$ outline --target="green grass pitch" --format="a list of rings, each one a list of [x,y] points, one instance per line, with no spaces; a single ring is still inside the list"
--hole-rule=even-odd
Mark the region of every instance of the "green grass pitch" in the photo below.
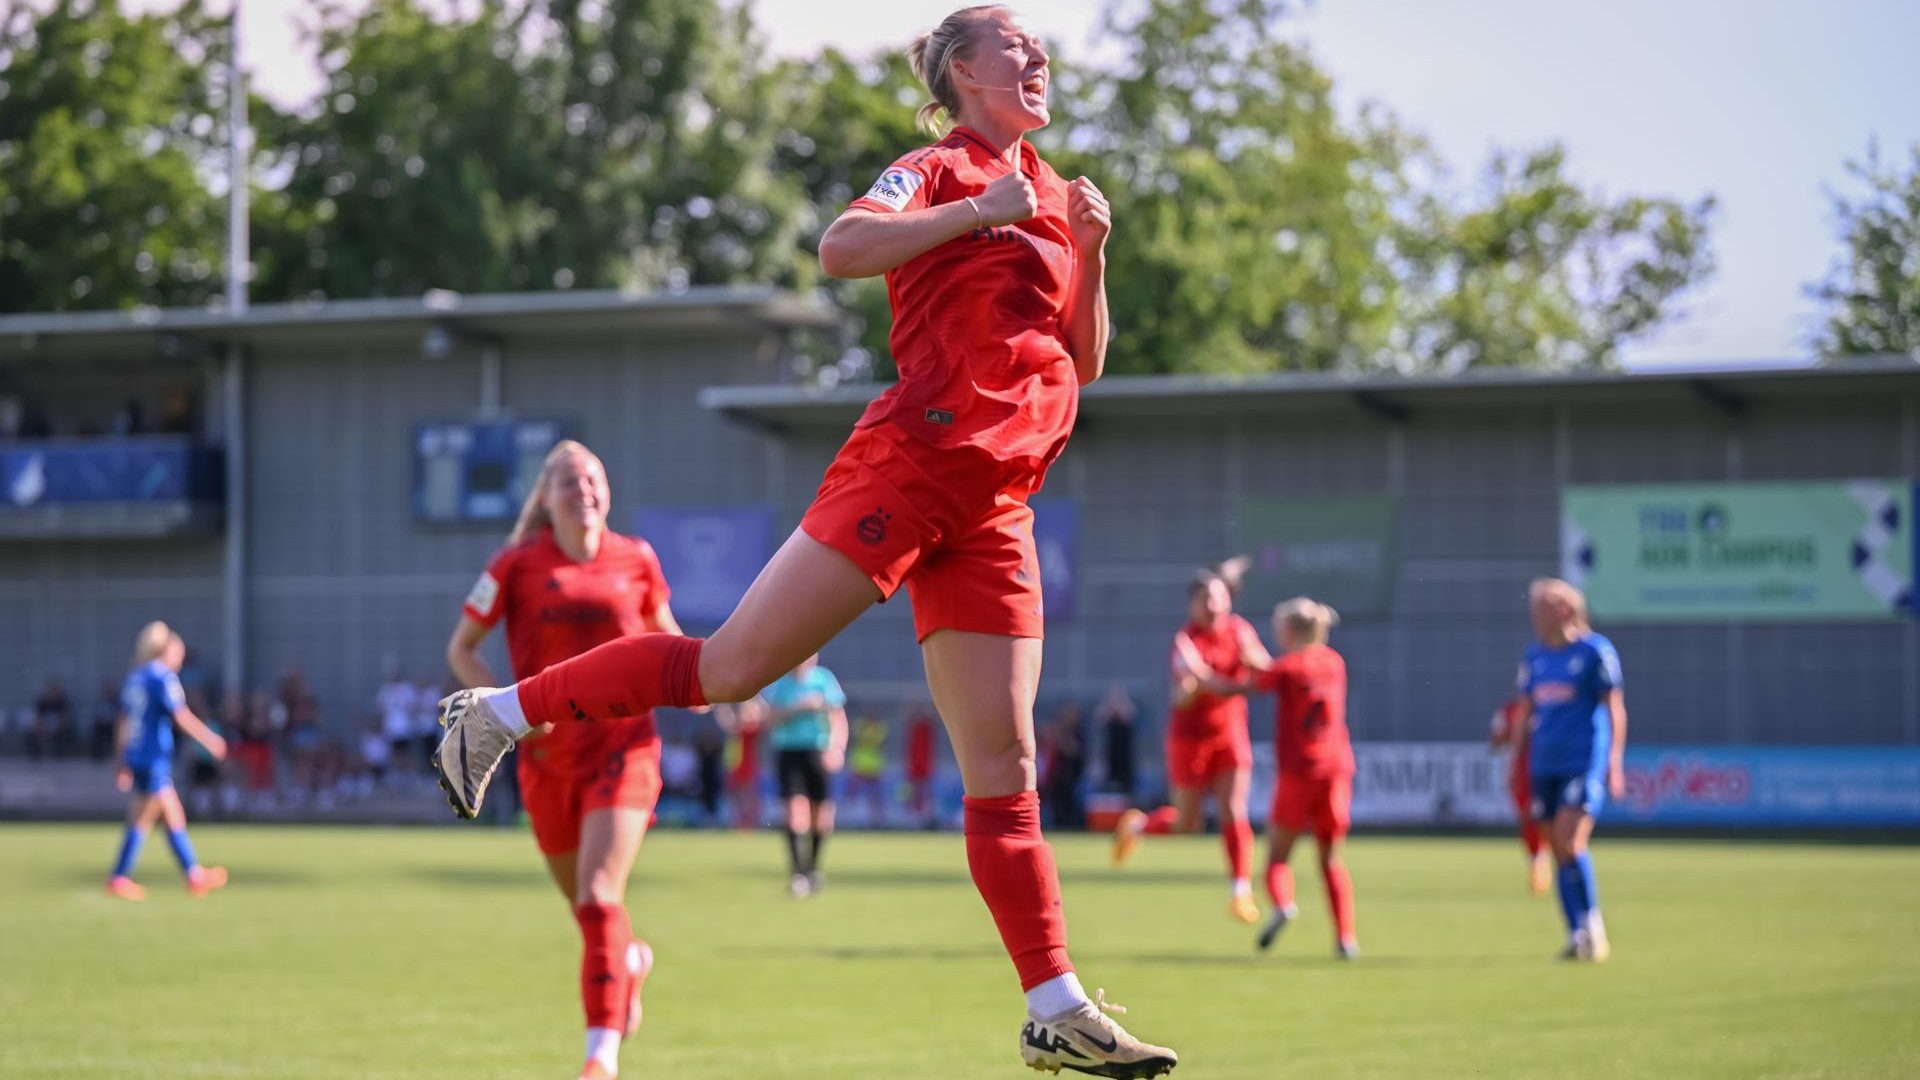
[[[1086,982],[1129,1006],[1128,1025],[1181,1051],[1186,1080],[1511,1078],[1517,1080],[1920,1077],[1920,849],[1643,841],[1603,837],[1595,847],[1616,957],[1602,968],[1551,963],[1560,935],[1554,901],[1527,896],[1517,843],[1487,839],[1356,838],[1350,848],[1365,958],[1336,964],[1316,873],[1301,867],[1302,918],[1268,956],[1254,953],[1250,930],[1227,920],[1217,840],[1151,842],[1124,873],[1112,870],[1099,837],[1062,837],[1057,843],[1076,958]],[[149,842],[141,873],[151,898],[140,906],[108,899],[98,886],[117,839],[112,826],[0,826],[0,1074],[9,1080],[191,1078],[572,1079],[579,1049],[575,928],[523,832],[468,828],[384,830],[200,827],[193,833],[203,857],[232,869],[232,887],[203,901],[186,897],[163,841]],[[806,903],[784,897],[781,842],[773,835],[662,833],[647,841],[628,898],[637,924],[660,954],[642,1033],[623,1050],[623,1075],[635,1079],[1017,1078],[1021,998],[953,836],[847,836],[827,849],[828,892]]]

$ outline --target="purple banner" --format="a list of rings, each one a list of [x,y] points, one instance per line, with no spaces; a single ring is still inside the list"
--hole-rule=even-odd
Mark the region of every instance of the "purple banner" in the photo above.
[[[772,509],[757,504],[731,507],[693,508],[644,507],[635,514],[639,535],[651,543],[658,554],[672,594],[671,606],[682,622],[718,623],[729,616],[770,556],[769,544],[773,521]]]
[[[1035,514],[1034,538],[1040,565],[1046,617],[1051,620],[1073,620],[1077,614],[1077,591],[1079,555],[1077,533],[1077,506],[1071,499],[1034,499],[1029,502]]]

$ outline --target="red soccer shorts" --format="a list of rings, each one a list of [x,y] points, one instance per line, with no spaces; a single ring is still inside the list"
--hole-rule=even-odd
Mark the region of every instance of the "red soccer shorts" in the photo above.
[[[1278,778],[1270,813],[1269,827],[1300,835],[1312,834],[1321,844],[1342,838],[1349,832],[1352,776],[1346,775],[1319,778],[1283,775]]]
[[[1169,735],[1167,742],[1167,759],[1169,782],[1174,788],[1193,789],[1209,789],[1219,778],[1253,767],[1250,739],[1242,732],[1230,731],[1200,738]]]
[[[888,598],[904,584],[911,600],[918,640],[943,629],[1032,638],[1042,638],[1044,625],[1040,573],[1032,535],[1033,513],[1025,502],[1033,481],[1018,468],[967,448],[937,450],[885,424],[856,429],[833,462],[800,526],[810,537],[848,556]]]
[[[661,791],[660,759],[662,746],[656,734],[642,737],[604,741],[600,746],[583,746],[559,756],[571,760],[555,761],[544,757],[538,740],[524,745],[519,752],[518,775],[523,800],[538,845],[543,855],[554,856],[578,850],[583,819],[595,811],[611,808],[633,809],[652,814]]]

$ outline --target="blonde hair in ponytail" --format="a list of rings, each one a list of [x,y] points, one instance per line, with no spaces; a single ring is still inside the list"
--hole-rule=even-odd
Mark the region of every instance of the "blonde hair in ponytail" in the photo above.
[[[952,61],[956,52],[970,44],[987,12],[1006,9],[1004,4],[988,4],[968,7],[953,12],[932,31],[918,35],[908,47],[907,56],[914,74],[926,88],[933,100],[920,108],[916,115],[916,125],[927,134],[938,137],[951,126],[960,104],[959,96],[953,84]]]
[[[143,626],[137,634],[132,659],[132,666],[136,668],[141,667],[162,655],[177,636],[167,624],[162,621],[156,620]]]
[[[527,495],[515,524],[507,539],[508,547],[521,543],[552,524],[550,516],[544,503],[544,492],[557,465],[575,453],[583,454],[601,466],[604,474],[604,464],[592,451],[576,440],[564,439],[554,445],[545,459],[538,479]]]
[[[1535,603],[1549,600],[1565,609],[1570,635],[1575,636],[1592,632],[1586,599],[1582,591],[1563,579],[1543,577],[1533,580],[1529,587],[1529,601]]]
[[[1325,644],[1332,628],[1339,623],[1338,613],[1328,605],[1305,597],[1299,597],[1284,602],[1278,606],[1275,612],[1276,623],[1283,625],[1308,644]]]

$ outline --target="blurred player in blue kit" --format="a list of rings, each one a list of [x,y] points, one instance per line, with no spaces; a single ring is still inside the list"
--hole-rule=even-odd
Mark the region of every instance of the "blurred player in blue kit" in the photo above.
[[[165,821],[170,845],[183,872],[189,891],[198,897],[227,884],[225,869],[200,865],[187,835],[185,812],[172,780],[176,724],[218,761],[226,758],[226,742],[188,709],[177,673],[185,658],[185,643],[163,622],[155,621],[142,628],[136,639],[132,669],[122,689],[122,714],[118,739],[118,787],[130,793],[129,811],[122,845],[106,886],[109,894],[132,901],[144,900],[145,892],[131,877],[149,829],[158,821]]]
[[[1533,817],[1546,825],[1557,868],[1558,891],[1570,938],[1561,957],[1599,962],[1607,959],[1611,947],[1600,911],[1594,866],[1587,845],[1606,799],[1624,794],[1623,758],[1627,724],[1620,659],[1613,643],[1590,628],[1585,598],[1576,587],[1557,579],[1540,579],[1530,585],[1530,615],[1538,641],[1528,646],[1519,672],[1517,688],[1531,714],[1531,733],[1528,745]]]

